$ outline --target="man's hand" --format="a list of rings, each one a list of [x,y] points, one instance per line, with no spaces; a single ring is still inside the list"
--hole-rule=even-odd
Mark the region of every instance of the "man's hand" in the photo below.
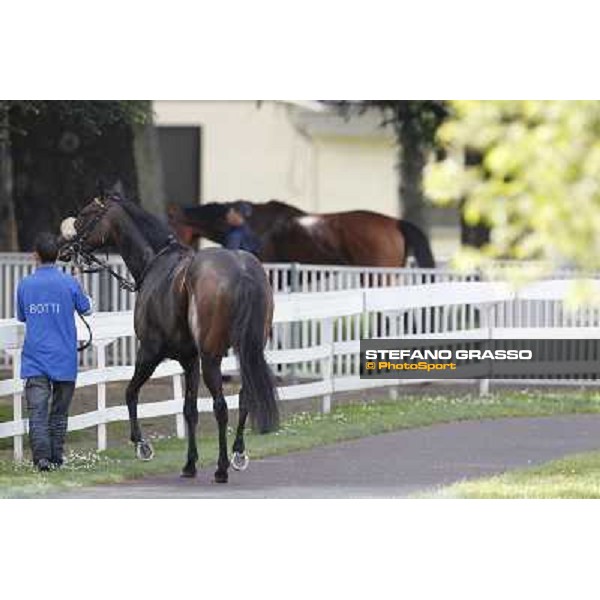
[[[78,266],[72,266],[71,271],[72,276],[81,284],[83,284],[83,273],[81,272],[81,268]]]

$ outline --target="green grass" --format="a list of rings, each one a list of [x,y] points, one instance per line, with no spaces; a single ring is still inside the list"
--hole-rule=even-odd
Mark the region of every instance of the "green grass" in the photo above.
[[[587,392],[541,393],[515,393],[499,394],[486,399],[468,395],[456,396],[408,396],[399,401],[373,401],[343,405],[336,408],[328,415],[297,413],[284,422],[280,431],[274,434],[263,436],[247,433],[247,448],[252,458],[284,453],[405,428],[411,428],[430,425],[435,423],[490,418],[600,412],[600,394]],[[72,488],[103,483],[113,483],[153,474],[174,473],[179,471],[184,462],[186,448],[185,441],[173,438],[153,440],[156,452],[155,460],[146,463],[135,460],[131,446],[122,446],[100,453],[88,450],[73,450],[69,457],[69,464],[63,470],[46,474],[38,474],[29,463],[17,465],[8,460],[0,461],[0,497],[29,497]],[[201,466],[215,464],[217,451],[215,435],[202,435],[200,439]],[[73,437],[68,440],[71,446],[77,445]],[[229,431],[229,448],[233,434]]]
[[[533,499],[566,498],[579,499],[600,498],[600,451],[569,456],[535,467],[511,471],[500,475],[482,479],[462,482],[444,488],[431,497],[445,498],[490,499]]]
[[[0,404],[0,422],[11,421],[13,413],[12,410],[12,406]],[[10,449],[13,444],[12,438],[2,438],[0,441],[0,451]]]

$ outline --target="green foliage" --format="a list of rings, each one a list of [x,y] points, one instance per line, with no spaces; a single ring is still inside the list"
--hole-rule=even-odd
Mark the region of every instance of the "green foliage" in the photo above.
[[[0,102],[0,115],[8,125],[10,133],[10,161],[13,181],[12,192],[4,195],[6,204],[13,203],[16,223],[12,227],[18,234],[18,245],[22,251],[30,249],[37,232],[44,228],[57,229],[64,215],[73,213],[84,200],[97,193],[99,189],[119,184],[122,193],[132,198],[138,197],[137,174],[133,147],[135,126],[148,122],[151,118],[151,103],[147,101],[97,101],[93,100],[75,101],[22,100]],[[8,240],[11,232],[0,232],[0,248],[3,239]]]
[[[448,149],[445,160],[428,166],[425,181],[427,195],[439,203],[464,203],[464,218],[469,225],[487,224],[492,227],[491,243],[476,257],[544,258],[553,262],[597,269],[600,262],[600,101],[454,101],[452,105],[452,116],[438,130],[438,140]]]
[[[102,134],[103,130],[109,127],[117,125],[131,125],[142,124],[148,121],[151,115],[151,101],[64,101],[38,101],[22,100],[20,101],[7,101],[3,103],[17,117],[21,115],[30,117],[34,116],[42,118],[48,113],[65,125],[97,135]]]
[[[406,127],[411,127],[419,137],[423,146],[428,146],[434,142],[437,129],[448,115],[446,101],[434,100],[362,100],[360,101],[331,101],[327,103],[338,108],[341,113],[349,117],[353,114],[361,114],[370,109],[377,109],[382,114],[382,126],[391,125],[398,137]]]

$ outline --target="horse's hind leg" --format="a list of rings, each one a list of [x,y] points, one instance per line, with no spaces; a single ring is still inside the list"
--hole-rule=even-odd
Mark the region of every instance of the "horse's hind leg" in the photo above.
[[[232,460],[232,467],[236,470],[244,470],[248,467],[249,459],[247,454],[245,451],[244,430],[248,414],[248,411],[244,388],[241,388],[239,395],[239,410],[238,425],[235,438],[232,449],[233,453]]]
[[[138,419],[137,410],[140,389],[143,385],[150,377],[162,358],[159,354],[151,352],[142,345],[139,350],[137,357],[134,375],[128,385],[126,392],[126,400],[129,416],[131,432],[130,439],[135,444],[137,457],[143,460],[152,460],[154,453],[152,447],[149,442],[143,439]]]
[[[199,380],[199,365],[198,358],[196,355],[194,358],[181,364],[185,373],[185,401],[183,411],[186,423],[188,446],[187,462],[183,468],[182,473],[182,477],[194,477],[196,474],[196,465],[198,458],[198,452],[196,442],[196,431],[198,420],[198,412],[197,403]]]
[[[224,397],[222,388],[221,357],[215,357],[207,355],[202,355],[201,361],[203,378],[213,398],[213,410],[218,426],[219,448],[219,453],[217,467],[215,474],[215,481],[218,483],[226,483],[228,480],[228,475],[229,461],[227,453],[227,436],[228,408]]]

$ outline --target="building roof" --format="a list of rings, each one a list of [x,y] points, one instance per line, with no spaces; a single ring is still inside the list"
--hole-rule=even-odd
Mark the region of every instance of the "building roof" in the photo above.
[[[359,137],[364,138],[385,138],[394,139],[393,131],[390,125],[382,127],[382,116],[378,109],[372,108],[361,114],[354,114],[350,117],[342,116],[332,107],[318,101],[293,101],[292,105],[296,108],[292,117],[296,126],[311,136]]]

